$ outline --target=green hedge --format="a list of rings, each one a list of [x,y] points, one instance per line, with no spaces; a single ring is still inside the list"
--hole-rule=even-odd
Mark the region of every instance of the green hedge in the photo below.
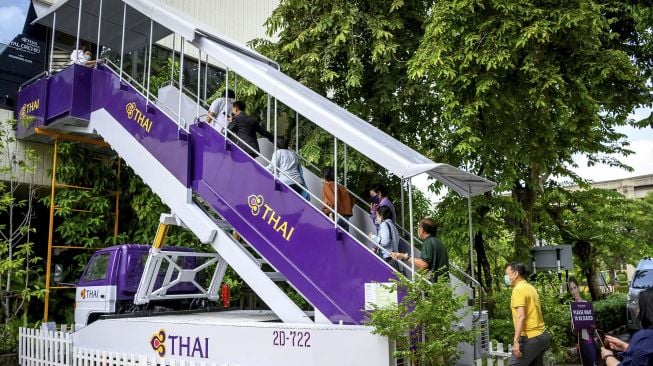
[[[14,353],[17,351],[18,343],[18,336],[16,330],[10,326],[0,325],[0,354]]]
[[[606,331],[611,331],[627,324],[626,313],[627,294],[618,293],[609,295],[604,299],[594,302],[593,305],[595,316],[597,323],[597,328]]]

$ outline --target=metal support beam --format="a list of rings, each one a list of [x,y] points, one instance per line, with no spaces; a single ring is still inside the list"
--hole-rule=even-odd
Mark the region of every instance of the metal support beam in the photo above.
[[[44,322],[48,322],[50,286],[51,268],[52,252],[54,228],[54,221],[53,219],[55,211],[55,200],[56,178],[57,159],[58,151],[58,138],[55,138],[53,152],[52,174],[51,183],[50,208],[49,209],[50,220],[48,230],[48,247],[46,268],[45,287],[44,312],[43,318]]]
[[[151,70],[151,66],[153,37],[153,20],[150,20],[150,28],[149,43],[148,50],[149,48],[148,57],[147,77],[146,96],[146,107],[149,103],[150,97],[150,88]]]
[[[122,25],[121,44],[121,48],[120,65],[119,76],[121,82],[122,80],[123,69],[124,49],[124,45],[125,31],[127,6],[126,3],[123,3],[123,20]]]
[[[96,42],[96,59],[100,58],[101,45],[100,47],[101,35],[101,27],[103,4],[103,0],[100,0],[99,6],[98,21],[97,41]]]
[[[338,169],[337,154],[338,146],[337,139],[334,135],[334,227],[337,228],[338,216]]]
[[[415,275],[414,252],[414,234],[415,228],[414,230],[413,215],[413,209],[412,178],[408,178],[409,212],[410,235],[411,257],[411,278],[414,282]]]
[[[178,128],[181,128],[181,114],[183,86],[183,73],[185,49],[185,41],[184,37],[180,37],[180,60],[179,79],[179,83],[178,111],[177,115],[178,123]]]
[[[473,234],[472,211],[472,205],[471,198],[469,195],[467,199],[468,203],[468,214],[469,230],[469,234],[470,268],[470,273],[472,278],[474,278],[475,271],[474,270],[474,259],[473,255],[474,251],[473,242]],[[471,187],[470,190],[468,191],[471,191]]]
[[[82,0],[79,0],[78,9],[77,29],[76,32],[76,51],[79,51],[80,29],[81,22],[82,6]]]
[[[49,60],[49,75],[51,75],[53,70],[52,65],[53,61],[54,45],[55,41],[56,25],[56,10],[53,15],[53,24],[51,32],[52,32],[51,39],[50,51]]]

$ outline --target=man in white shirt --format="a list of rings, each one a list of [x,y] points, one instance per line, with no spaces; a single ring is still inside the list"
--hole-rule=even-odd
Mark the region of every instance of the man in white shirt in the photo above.
[[[235,94],[232,90],[228,89],[227,92],[227,98],[223,97],[218,98],[213,101],[208,110],[206,122],[215,126],[218,131],[222,131],[226,127],[228,123],[228,117],[231,113],[232,109],[232,105],[235,99]]]
[[[92,60],[92,55],[90,50],[85,45],[81,45],[81,49],[77,49],[73,50],[70,56],[70,60],[69,65],[76,64],[85,66],[89,67],[93,67],[97,62],[97,60]]]

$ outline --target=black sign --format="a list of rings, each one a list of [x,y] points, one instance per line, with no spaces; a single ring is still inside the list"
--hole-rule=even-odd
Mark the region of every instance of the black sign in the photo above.
[[[36,15],[33,4],[30,4],[23,32],[13,39],[0,54],[0,98],[11,101],[15,99],[18,88],[21,84],[42,72],[46,69],[47,45],[45,41],[47,32],[46,28],[39,24],[33,25],[31,23],[36,17]]]

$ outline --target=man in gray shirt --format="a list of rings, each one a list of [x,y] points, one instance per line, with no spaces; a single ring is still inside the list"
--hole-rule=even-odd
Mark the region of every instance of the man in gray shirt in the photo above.
[[[271,163],[266,167],[270,172],[274,172],[274,166],[277,165],[278,175],[278,179],[289,186],[294,190],[300,194],[302,194],[303,188],[299,185],[304,183],[300,172],[301,166],[299,157],[294,151],[289,149],[287,139],[284,137],[277,137],[277,145],[278,149],[273,154],[270,160]]]

